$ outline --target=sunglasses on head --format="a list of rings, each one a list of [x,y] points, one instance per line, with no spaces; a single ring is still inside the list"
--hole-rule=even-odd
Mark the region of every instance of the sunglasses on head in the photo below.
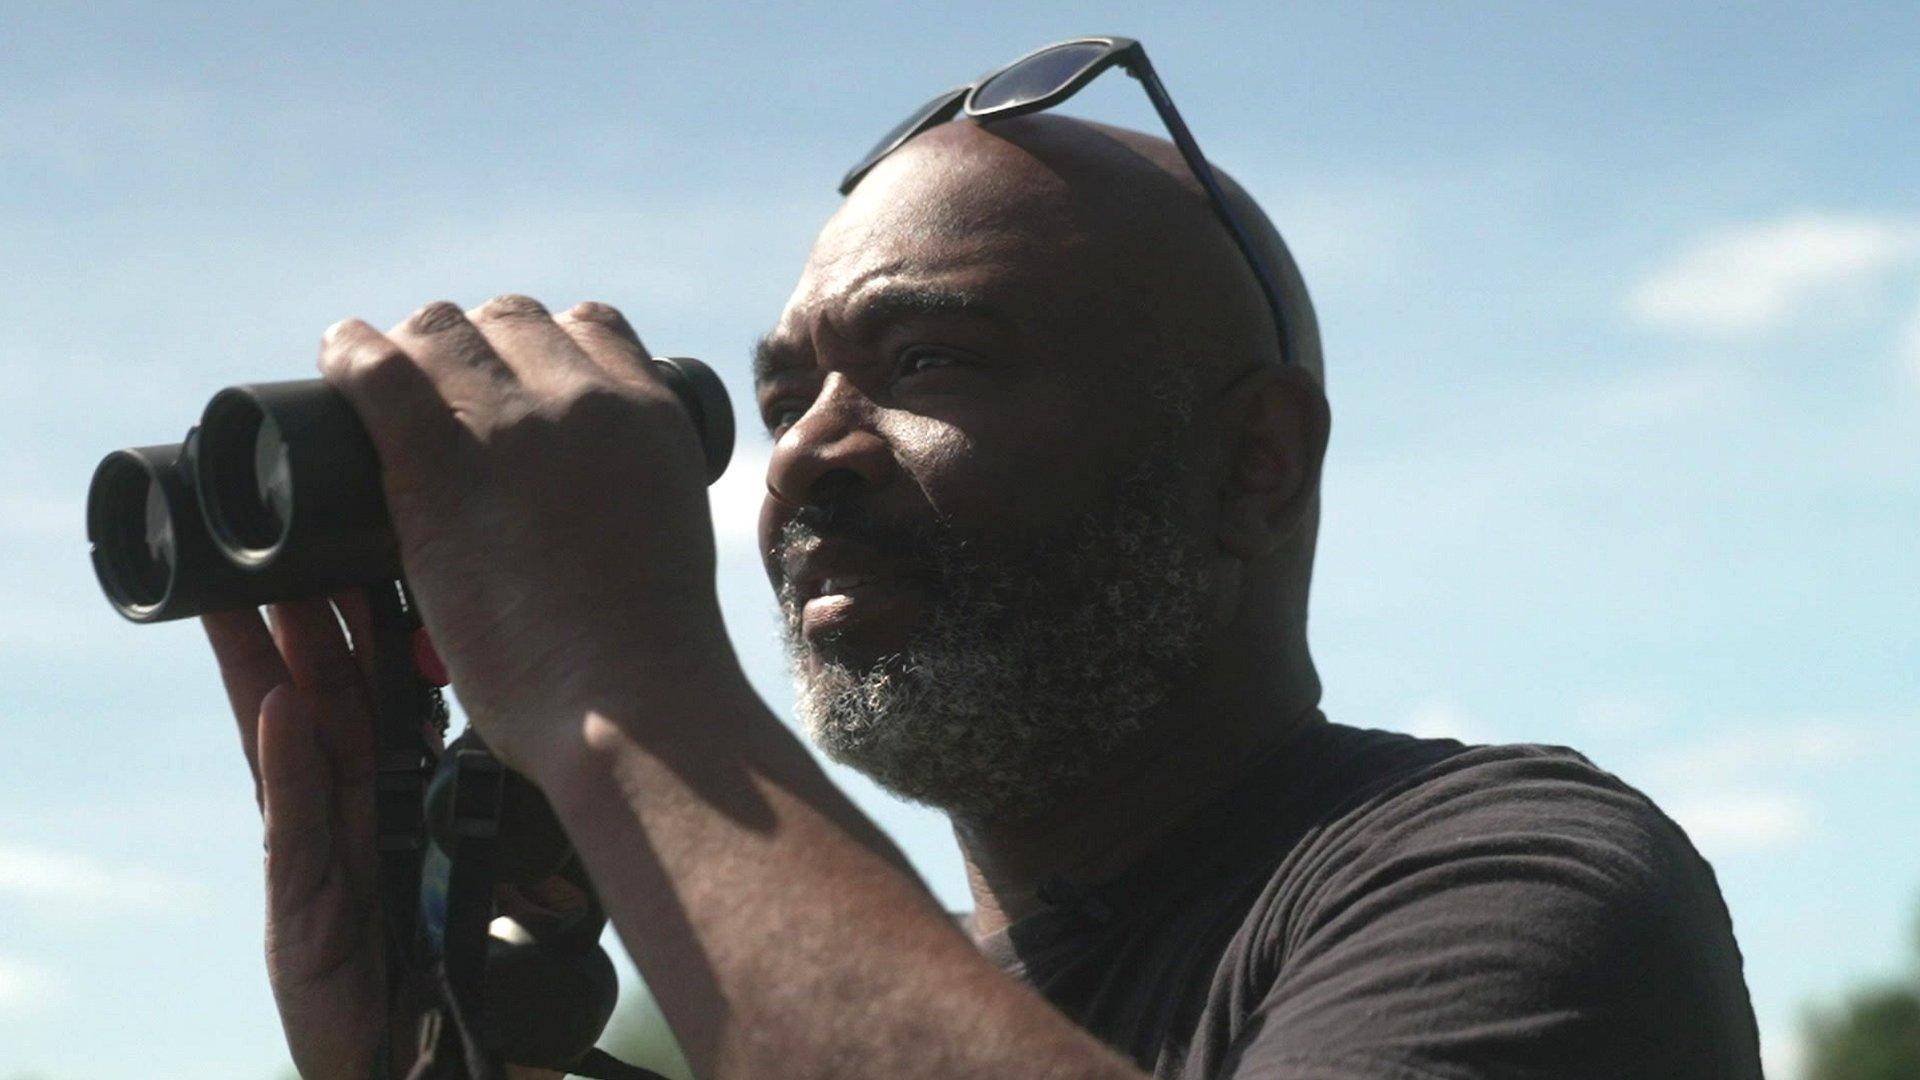
[[[1291,362],[1285,320],[1276,279],[1254,245],[1250,231],[1232,209],[1216,177],[1152,67],[1140,43],[1130,38],[1101,36],[1072,39],[1041,48],[971,82],[935,96],[886,133],[843,178],[838,191],[844,196],[883,159],[919,134],[962,114],[982,122],[1041,111],[1062,103],[1103,72],[1117,65],[1141,83],[1189,168],[1207,194],[1214,211],[1235,242],[1257,280],[1279,330],[1282,363]]]

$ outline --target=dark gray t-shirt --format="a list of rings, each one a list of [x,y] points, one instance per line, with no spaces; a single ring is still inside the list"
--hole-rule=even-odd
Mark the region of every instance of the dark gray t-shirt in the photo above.
[[[1640,794],[1565,747],[1478,746],[1344,727],[1316,719],[1119,879],[1092,887],[1056,880],[1044,891],[1050,907],[981,942],[984,952],[1078,1023],[1159,1077],[1284,1080],[1450,1080],[1472,1078],[1759,1078],[1757,1034],[1730,921],[1712,872],[1677,826]]]

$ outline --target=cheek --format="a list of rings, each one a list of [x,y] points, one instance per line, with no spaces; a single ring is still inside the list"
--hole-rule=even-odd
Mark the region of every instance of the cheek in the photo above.
[[[959,515],[978,496],[997,487],[992,455],[969,428],[952,421],[899,411],[885,419],[883,433],[894,453],[905,478],[937,513]]]
[[[1011,526],[1022,532],[1075,522],[1103,480],[1087,435],[1060,425],[998,418],[963,423],[904,413],[888,432],[905,475],[933,510],[964,525],[994,531]]]

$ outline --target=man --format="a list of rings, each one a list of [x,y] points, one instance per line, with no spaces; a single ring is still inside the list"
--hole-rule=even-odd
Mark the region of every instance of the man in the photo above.
[[[641,371],[646,349],[614,310],[589,303],[553,317],[529,298],[504,296],[470,312],[431,304],[386,333],[349,319],[325,335],[321,369],[357,406],[379,446],[407,571],[466,710],[497,753],[548,793],[698,1075],[752,1077],[1758,1077],[1757,1047],[1735,944],[1711,874],[1676,827],[1640,796],[1570,752],[1538,747],[1474,748],[1340,727],[1323,719],[1304,626],[1328,416],[1310,307],[1279,239],[1242,193],[1232,195],[1283,276],[1289,366],[1258,284],[1171,146],[1139,134],[1038,116],[933,127],[878,164],[828,224],[755,368],[760,414],[776,436],[760,537],[787,620],[802,716],[817,743],[897,791],[951,812],[975,898],[970,941],[748,687],[720,622],[698,452],[672,397]],[[251,612],[207,617],[266,813],[271,979],[297,1064],[308,1077],[365,1076],[382,1026],[364,683],[329,607],[320,601],[278,606],[270,633]]]

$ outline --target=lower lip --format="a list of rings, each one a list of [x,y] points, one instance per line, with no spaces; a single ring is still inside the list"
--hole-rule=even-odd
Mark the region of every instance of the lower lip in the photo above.
[[[897,580],[875,580],[834,593],[817,596],[806,601],[802,608],[801,627],[803,636],[811,641],[824,636],[857,633],[864,637],[868,632],[883,632],[891,628],[905,629],[918,614],[919,592],[908,583]]]

